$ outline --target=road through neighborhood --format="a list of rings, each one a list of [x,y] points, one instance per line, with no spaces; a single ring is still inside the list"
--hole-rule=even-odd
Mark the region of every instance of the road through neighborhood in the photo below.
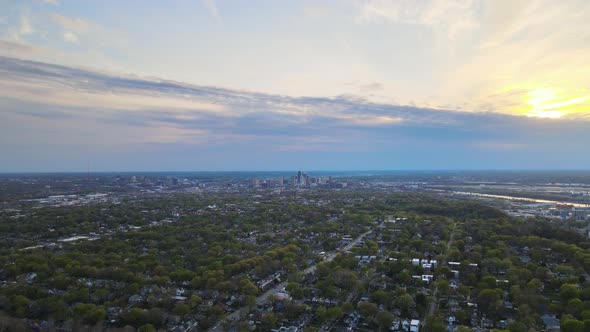
[[[244,306],[239,309],[228,315],[214,326],[208,331],[214,332],[223,331],[223,326],[225,322],[229,322],[234,321],[240,317],[242,313],[248,313],[248,306]],[[351,249],[359,243],[361,242],[364,237],[371,233],[371,231],[367,231],[359,236],[344,247],[337,251],[327,255],[322,262],[328,262],[333,260],[339,253],[347,251]],[[287,281],[285,281],[278,284],[261,295],[256,298],[256,304],[258,305],[263,303],[267,301],[269,297],[284,289],[287,285]],[[315,272],[318,264],[314,264],[302,272],[305,274],[309,274]]]

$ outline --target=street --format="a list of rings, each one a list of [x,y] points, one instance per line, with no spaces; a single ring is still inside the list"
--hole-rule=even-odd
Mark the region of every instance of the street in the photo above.
[[[239,309],[228,315],[223,319],[218,322],[215,326],[209,329],[209,331],[214,332],[219,331],[223,331],[222,326],[224,322],[234,321],[239,318],[242,312],[248,312],[248,306],[244,306]],[[341,252],[347,251],[351,249],[355,246],[367,235],[371,233],[371,231],[367,231],[348,244],[346,246],[335,252],[327,255],[322,262],[327,262],[331,261]],[[283,290],[287,285],[287,281],[284,281],[264,293],[256,298],[256,304],[258,305],[264,303],[272,295],[278,292]],[[317,266],[320,263],[312,265],[302,272],[305,274],[309,274],[315,272]]]
[[[434,292],[433,296],[435,299],[435,301],[430,303],[427,310],[422,323],[425,323],[427,318],[433,315],[438,307],[438,287],[437,287]],[[447,256],[451,246],[454,237],[456,225],[456,224],[457,223],[453,224],[453,229],[451,233],[449,241],[448,241],[445,255],[443,259],[440,263],[440,266],[444,266],[447,262]]]

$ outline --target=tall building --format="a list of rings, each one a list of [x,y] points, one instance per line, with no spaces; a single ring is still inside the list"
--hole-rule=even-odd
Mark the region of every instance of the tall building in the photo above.
[[[297,180],[297,184],[300,185],[301,185],[302,181],[302,172],[300,171],[298,171]]]

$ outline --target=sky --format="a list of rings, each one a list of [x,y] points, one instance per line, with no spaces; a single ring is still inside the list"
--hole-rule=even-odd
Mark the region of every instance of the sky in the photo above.
[[[437,0],[389,1],[382,0],[286,1],[198,0],[136,1],[0,0],[0,172],[45,172],[92,171],[341,170],[536,169],[590,169],[590,1]]]

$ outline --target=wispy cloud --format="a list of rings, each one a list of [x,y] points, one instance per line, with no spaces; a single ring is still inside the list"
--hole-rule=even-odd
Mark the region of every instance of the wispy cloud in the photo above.
[[[211,17],[212,17],[219,22],[221,22],[221,17],[218,10],[215,0],[201,0],[203,7],[207,10]]]
[[[90,34],[88,33],[99,31],[100,27],[96,24],[84,19],[72,17],[68,17],[57,13],[54,13],[50,16],[52,21],[60,26],[63,30],[63,41],[70,43],[78,43],[80,36]]]
[[[360,22],[394,22],[404,24],[413,24],[426,26],[434,30],[442,30],[449,39],[454,39],[465,30],[473,29],[479,25],[478,20],[478,3],[474,0],[435,0],[419,1],[403,0],[399,1],[383,0],[362,0],[357,3],[359,10],[359,15],[357,19]]]
[[[30,17],[26,16],[27,15],[22,15],[20,19],[20,22],[19,26],[18,31],[20,35],[29,35],[34,33],[35,31],[30,21]]]
[[[49,17],[56,23],[60,25],[63,29],[72,31],[79,34],[86,34],[92,29],[96,27],[96,25],[86,20],[79,18],[70,17],[55,13],[54,13]]]
[[[65,31],[63,35],[64,41],[71,43],[78,43],[79,40],[78,35],[70,31]]]
[[[4,55],[20,57],[29,57],[35,54],[41,53],[47,51],[40,47],[34,46],[24,43],[14,41],[0,40],[0,55]]]
[[[540,91],[560,91],[562,102],[588,96],[587,92],[579,92],[588,85],[588,77],[590,70],[585,60],[589,55],[588,42],[589,34],[582,31],[590,31],[590,24],[583,14],[590,9],[589,2],[517,1],[491,1],[483,3],[482,9],[481,26],[473,36],[478,39],[470,49],[469,57],[449,71],[444,80],[453,83],[444,85],[438,93],[446,98],[456,100],[460,98],[468,100],[472,109],[486,106],[498,112],[521,114],[536,112],[534,96]],[[587,108],[580,108],[574,111],[566,109],[559,111],[565,113],[588,112]],[[555,22],[568,22],[558,27]]]

